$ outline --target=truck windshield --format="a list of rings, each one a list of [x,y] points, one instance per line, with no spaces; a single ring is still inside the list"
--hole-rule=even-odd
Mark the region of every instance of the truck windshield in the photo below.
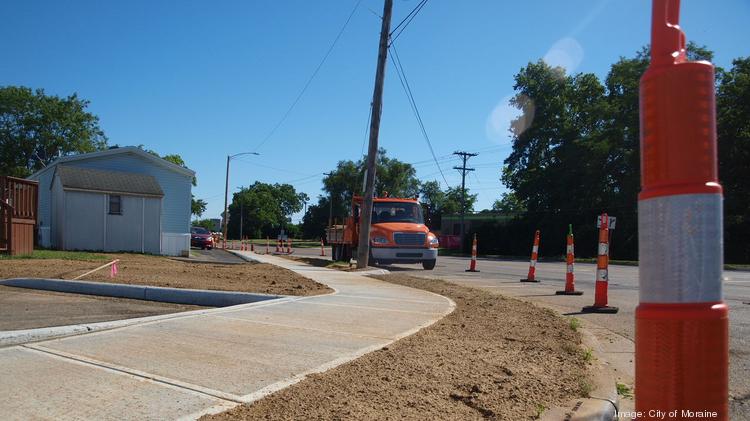
[[[403,202],[377,202],[373,204],[372,224],[392,222],[399,222],[423,224],[424,222],[421,206],[415,203]]]

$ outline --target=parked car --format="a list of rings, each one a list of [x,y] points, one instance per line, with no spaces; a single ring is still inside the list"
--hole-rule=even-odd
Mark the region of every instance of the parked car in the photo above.
[[[191,229],[191,247],[195,247],[203,249],[212,249],[214,246],[214,241],[211,232],[206,229],[202,227],[197,227],[193,226]]]

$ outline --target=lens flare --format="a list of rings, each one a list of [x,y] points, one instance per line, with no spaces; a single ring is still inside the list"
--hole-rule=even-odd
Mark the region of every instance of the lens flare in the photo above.
[[[491,140],[501,144],[510,143],[514,137],[518,136],[528,129],[533,120],[535,112],[535,108],[533,100],[527,96],[522,94],[518,94],[514,96],[509,95],[500,100],[491,112],[487,119],[486,126],[486,135]]]

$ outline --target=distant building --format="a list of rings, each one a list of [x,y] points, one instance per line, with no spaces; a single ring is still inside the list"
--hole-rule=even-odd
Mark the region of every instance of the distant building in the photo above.
[[[65,250],[128,251],[170,255],[187,255],[190,245],[191,190],[194,172],[135,147],[121,147],[98,152],[62,157],[28,178],[39,182],[39,210],[38,215],[39,241],[41,246]]]
[[[515,216],[514,214],[487,212],[466,214],[464,220],[464,232],[468,234],[482,224],[494,222],[501,223],[505,223],[513,219]],[[440,233],[443,235],[460,235],[461,219],[461,214],[451,214],[449,215],[443,215],[441,219],[441,229]]]

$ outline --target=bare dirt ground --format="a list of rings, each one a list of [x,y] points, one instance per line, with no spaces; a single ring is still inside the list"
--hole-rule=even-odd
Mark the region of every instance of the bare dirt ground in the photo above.
[[[109,278],[110,270],[107,268],[82,278],[84,280],[182,288],[235,291],[302,296],[325,294],[333,291],[328,287],[301,276],[289,270],[268,264],[256,263],[249,263],[229,265],[205,263],[192,263],[156,256],[133,254],[107,254],[108,260],[97,260],[29,259],[5,260],[0,261],[0,279],[24,277],[71,279],[114,259],[120,259],[117,277]]]
[[[427,290],[452,298],[458,306],[454,312],[435,324],[388,346],[324,373],[309,376],[301,382],[249,405],[243,405],[223,413],[202,418],[207,420],[384,419],[486,419],[513,420],[536,419],[548,408],[588,394],[591,388],[587,375],[586,353],[582,349],[580,335],[562,318],[551,311],[513,299],[441,281],[415,278],[404,275],[388,275],[378,278],[390,282]]]
[[[199,309],[206,307],[107,297],[73,294],[0,286],[0,331],[27,329],[109,321],[181,312]]]

